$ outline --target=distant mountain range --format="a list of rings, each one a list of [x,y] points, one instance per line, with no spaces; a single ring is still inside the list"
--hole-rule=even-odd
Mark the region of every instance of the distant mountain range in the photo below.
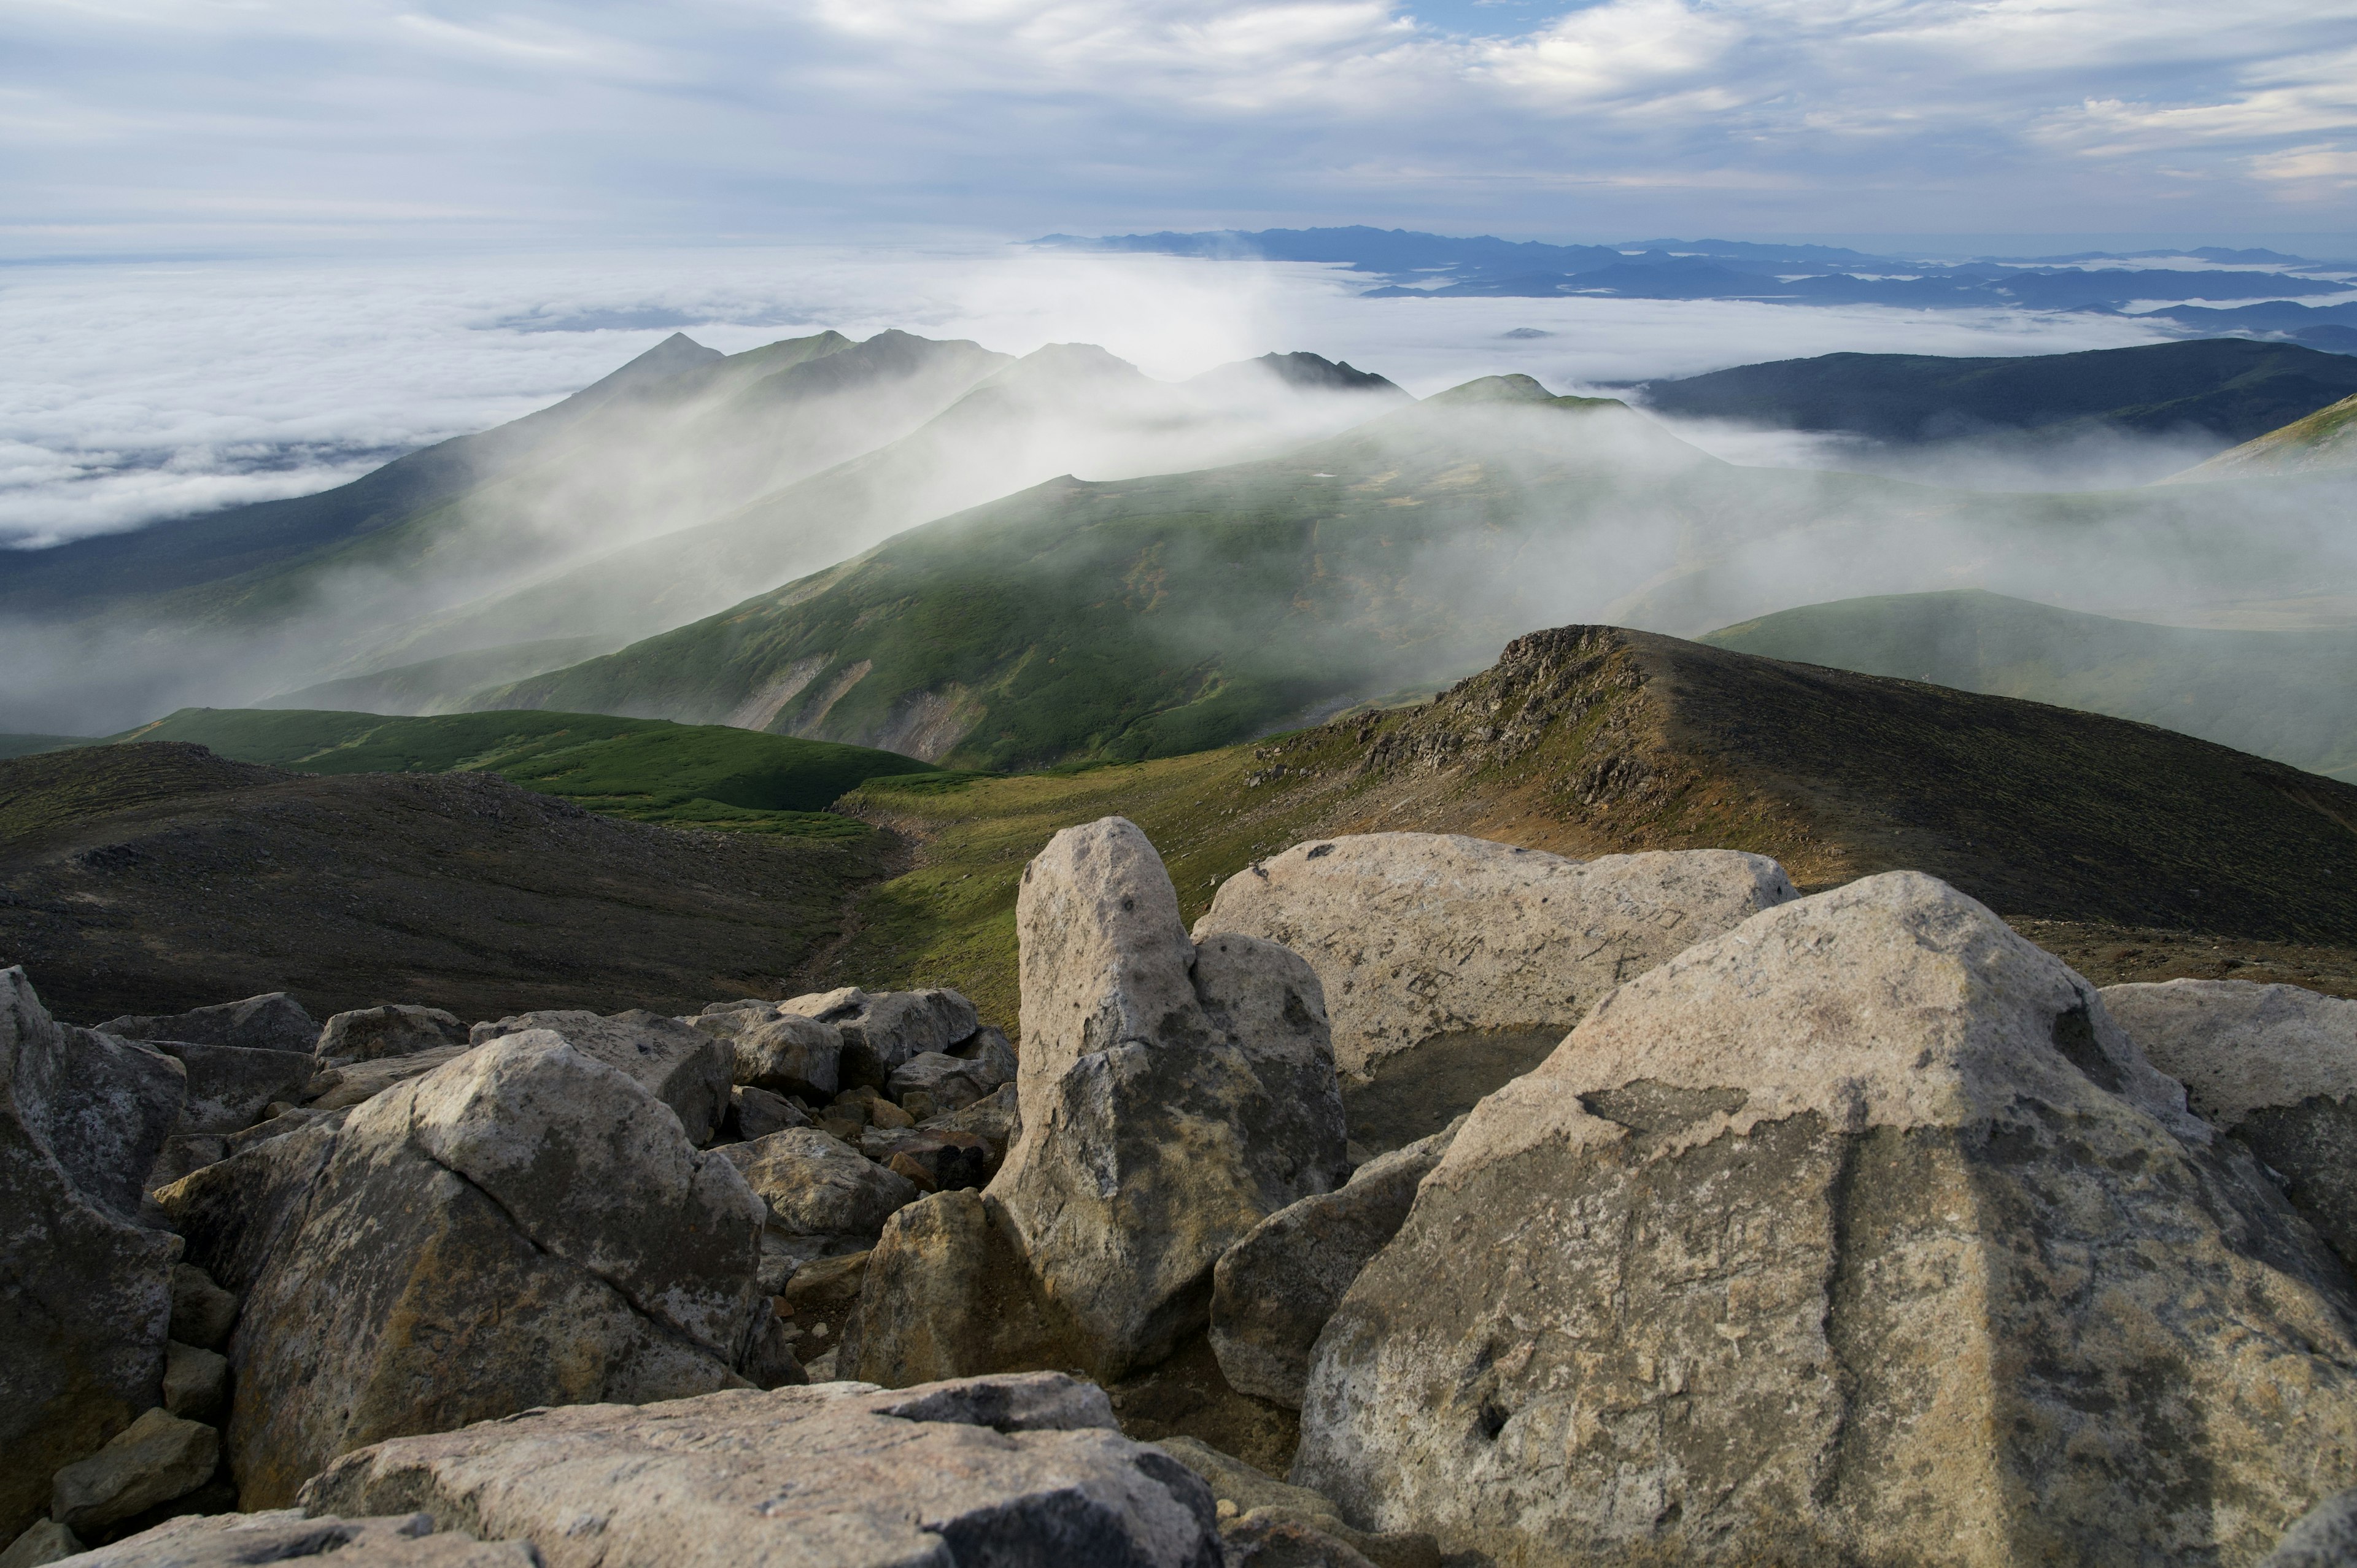
[[[2275,304],[2224,311],[2177,302],[2144,317],[2196,331],[2265,333],[2335,352],[2357,351],[2357,306],[2327,306],[2310,317],[2280,314],[2296,298],[2331,296],[2357,291],[2357,261],[2319,261],[2266,250],[2202,247],[2185,252],[2090,252],[2040,258],[1936,258],[1875,254],[1837,247],[1703,240],[1652,240],[1598,245],[1553,245],[1359,227],[1083,237],[1052,233],[1032,243],[1061,249],[1311,262],[1340,265],[1384,279],[1366,297],[1555,297],[1566,295],[1653,299],[1746,299],[1793,305],[1881,305],[1908,308],[2011,308],[2115,313],[2141,302],[2269,301]],[[2198,262],[2199,267],[2122,266],[2119,263]],[[2276,314],[2244,317],[2244,308]]]
[[[2046,447],[2106,435],[2168,438],[2144,454],[2143,479],[2158,479],[2197,460],[2291,424],[2357,392],[2357,359],[2289,344],[2215,338],[2066,354],[1999,358],[1845,353],[1744,366],[1689,378],[1644,383],[1638,389],[1647,408],[1673,416],[1732,421],[1750,426],[1846,435],[1889,447],[1959,446],[1980,452]]]

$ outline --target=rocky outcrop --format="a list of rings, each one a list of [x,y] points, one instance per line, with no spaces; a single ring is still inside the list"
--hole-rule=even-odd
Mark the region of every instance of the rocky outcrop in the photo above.
[[[632,1077],[589,1057],[551,1031],[505,1036],[365,1102],[339,1126],[318,1122],[201,1171],[157,1195],[188,1235],[192,1255],[244,1300],[229,1348],[234,1378],[229,1453],[244,1507],[277,1506],[336,1455],[390,1435],[444,1430],[542,1404],[653,1400],[798,1376],[755,1277],[763,1207],[726,1160],[694,1150],[675,1115]]]
[[[430,1516],[413,1514],[361,1519],[309,1516],[292,1509],[261,1512],[175,1519],[79,1560],[82,1568],[248,1568],[254,1564],[305,1561],[334,1555],[337,1568],[540,1568],[539,1560],[528,1542],[481,1542],[461,1530],[436,1531]]]
[[[727,1110],[735,1054],[728,1044],[672,1018],[639,1008],[605,1017],[587,1011],[548,1011],[524,1014],[473,1026],[470,1038],[477,1045],[526,1031],[545,1030],[554,1033],[584,1055],[630,1075],[676,1113],[691,1142],[699,1146],[710,1141]]]
[[[821,1103],[832,1099],[842,1086],[840,1063],[844,1047],[842,1034],[834,1026],[795,1014],[774,1015],[745,1026],[729,1037],[733,1049],[733,1079],[736,1083]]]
[[[1365,1264],[1392,1240],[1406,1219],[1421,1181],[1438,1163],[1455,1134],[1453,1128],[1376,1158],[1358,1169],[1340,1190],[1308,1197],[1266,1218],[1223,1253],[1214,1270],[1210,1325],[1211,1344],[1225,1378],[1238,1391],[1295,1409],[1300,1409],[1312,1348],[1329,1316]]]
[[[2357,1003],[2287,985],[2186,979],[2108,987],[2102,993],[2106,1006],[2155,1066],[2185,1083],[2193,1110],[2250,1146],[2264,1163],[2288,1180],[2288,1197],[2357,1271]]]
[[[140,1223],[143,1181],[179,1112],[187,1076],[180,1063],[156,1050],[51,1020],[21,968],[0,969],[0,1539],[14,1539],[48,1505],[53,1473],[91,1455],[161,1400],[177,1238]]]
[[[540,1411],[450,1434],[388,1442],[342,1458],[304,1489],[306,1509],[350,1515],[415,1506],[446,1524],[533,1544],[550,1568],[730,1568],[748,1562],[808,1563],[851,1568],[921,1563],[1092,1563],[1114,1568],[1216,1568],[1221,1559],[1211,1496],[1192,1472],[1166,1455],[1122,1437],[1103,1391],[1051,1373],[939,1383],[891,1393],[856,1384],[720,1393],[634,1409],[597,1406]]]
[[[321,1063],[338,1064],[378,1059],[469,1044],[469,1027],[447,1011],[425,1006],[388,1004],[334,1014],[320,1030],[313,1052]]]
[[[1761,910],[1798,897],[1781,867],[1760,855],[1717,850],[1642,853],[1580,862],[1507,844],[1457,835],[1387,832],[1304,843],[1226,880],[1194,929],[1198,940],[1221,930],[1258,936],[1292,949],[1308,961],[1326,992],[1338,1065],[1346,1075],[1365,1076],[1380,1059],[1441,1034],[1571,1027],[1614,986]]]
[[[1487,1098],[1423,1185],[1405,1226],[1356,1280],[1316,1346],[1294,1475],[1363,1528],[1427,1528],[1448,1547],[1519,1563],[1916,1562],[1967,1564],[2255,1562],[2308,1509],[2357,1479],[2357,1317],[2349,1275],[2239,1149],[2183,1109],[2181,1088],[2144,1061],[2087,983],[1949,886],[1896,872],[1770,910],[1620,987],[1535,1071]]]
[[[273,1101],[293,1101],[301,1095],[316,1072],[317,1061],[311,1055],[283,1050],[157,1040],[154,1048],[180,1061],[186,1069],[186,1095],[175,1131],[178,1133],[230,1133],[254,1124]]]
[[[1014,1226],[1001,1205],[983,1191],[958,1189],[928,1196],[894,1214],[869,1256],[860,1296],[842,1332],[834,1360],[838,1377],[901,1388],[979,1372],[1011,1371],[1074,1360]]]
[[[124,1015],[97,1025],[98,1031],[123,1038],[310,1053],[318,1039],[320,1027],[290,994],[279,991],[199,1008],[176,1015]]]

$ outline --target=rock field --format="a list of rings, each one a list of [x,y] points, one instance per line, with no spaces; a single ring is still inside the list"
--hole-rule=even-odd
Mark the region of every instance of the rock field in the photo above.
[[[2357,1008],[2288,986],[2190,981],[2098,988],[1943,881],[1901,870],[1802,897],[1773,860],[1708,849],[1574,860],[1461,836],[1385,832],[1307,842],[1233,877],[1190,934],[1155,846],[1111,817],[1058,833],[1022,876],[1018,1038],[948,989],[717,1000],[693,1015],[551,1009],[471,1023],[430,1006],[372,1006],[316,1021],[284,993],[81,1028],[51,1016],[22,967],[0,974],[0,1567],[203,1568],[336,1556],[341,1568],[1112,1564],[1181,1568],[1534,1568],[1552,1564],[2298,1565],[2357,1563]],[[1428,1135],[1361,1143],[1345,1092],[1412,1109],[1430,1078]],[[1545,1033],[1552,1053],[1483,1048]]]

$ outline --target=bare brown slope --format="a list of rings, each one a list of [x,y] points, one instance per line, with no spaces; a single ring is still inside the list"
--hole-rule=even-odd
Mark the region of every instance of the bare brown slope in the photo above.
[[[848,891],[876,875],[881,845],[763,841],[614,822],[483,774],[307,776],[225,760],[195,745],[149,744],[59,752],[0,762],[0,964],[23,963],[48,1002],[70,1018],[172,1012],[270,990],[291,989],[315,1015],[388,1001],[441,1005],[472,1020],[536,1007],[683,1009],[722,997],[780,992],[782,977],[835,934]]]
[[[1284,784],[1291,768],[1340,787],[1316,813],[1334,830],[1386,825],[1473,832],[1574,854],[1710,845],[1754,849],[1780,858],[1803,884],[1828,885],[1900,866],[1939,875],[2010,917],[2184,930],[2287,942],[2357,944],[2357,788],[2153,726],[2038,703],[1749,656],[1622,628],[1576,627],[1533,634],[1509,644],[1498,664],[1416,709],[1323,727],[1260,748],[1262,788]]]

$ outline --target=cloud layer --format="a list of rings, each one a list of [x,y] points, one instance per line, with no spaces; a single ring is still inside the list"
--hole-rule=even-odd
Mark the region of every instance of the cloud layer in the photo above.
[[[40,544],[196,510],[324,489],[411,446],[499,423],[567,395],[679,328],[724,351],[831,327],[862,338],[889,326],[1022,354],[1050,341],[1093,341],[1169,380],[1272,350],[1308,349],[1385,374],[1420,395],[1484,374],[1518,370],[1560,391],[1842,349],[1999,354],[2110,347],[2156,340],[2153,329],[2107,317],[1793,308],[1741,302],[1559,299],[1363,300],[1347,277],[1309,265],[1042,253],[996,247],[874,251],[823,247],[447,263],[243,263],[16,267],[0,279],[0,545]]]
[[[1396,0],[674,0],[670,4],[457,5],[447,0],[21,0],[0,18],[0,195],[14,253],[424,243],[681,242],[961,229],[996,233],[1353,220],[1602,240],[1646,232],[2343,231],[2357,182],[2357,30],[2346,7],[2276,0],[1606,0],[1586,5]]]

